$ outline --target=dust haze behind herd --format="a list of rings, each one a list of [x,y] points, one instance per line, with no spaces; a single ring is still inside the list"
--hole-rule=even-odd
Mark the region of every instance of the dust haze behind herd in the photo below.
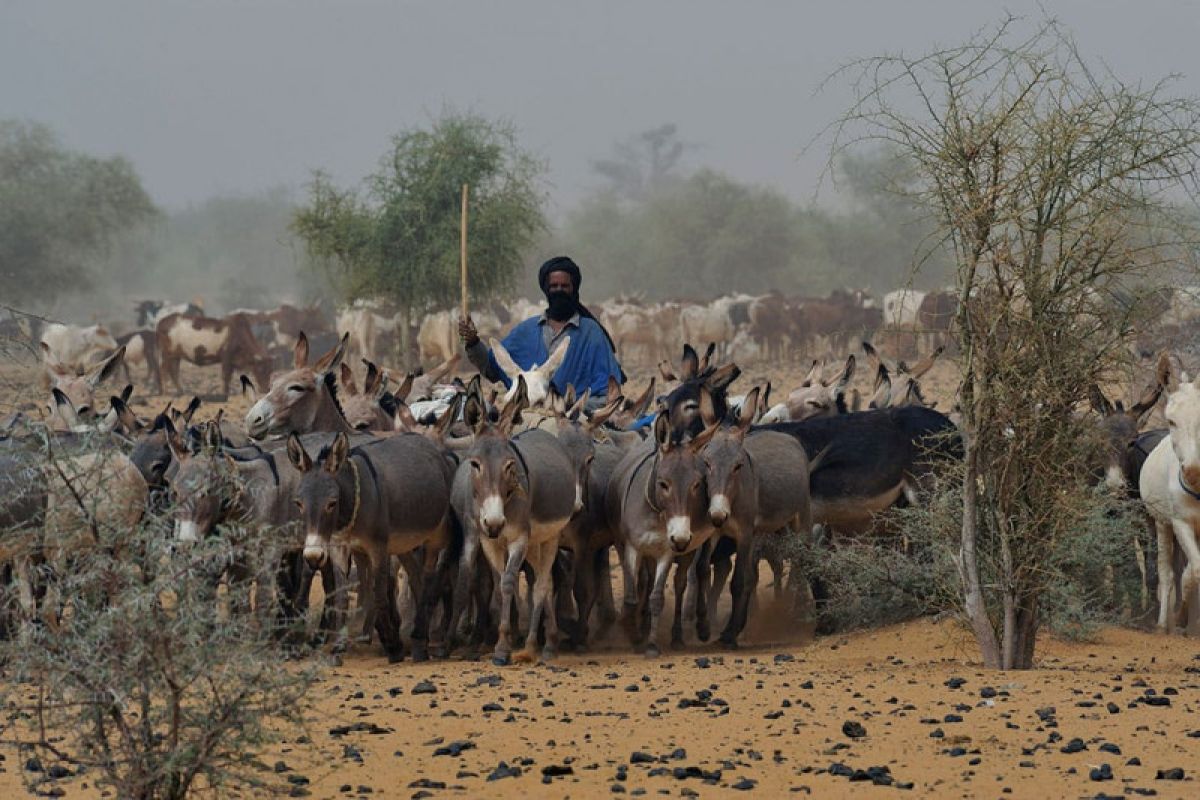
[[[534,266],[550,254],[569,252],[584,267],[584,301],[637,290],[649,297],[707,298],[728,291],[822,294],[842,286],[871,289],[876,296],[905,283],[929,226],[884,184],[904,171],[886,152],[866,150],[830,164],[826,145],[806,146],[847,107],[850,92],[836,82],[817,92],[823,78],[853,58],[888,51],[918,52],[960,39],[997,19],[991,4],[927,0],[909,4],[617,3],[583,6],[538,2],[450,4],[280,2],[169,4],[149,0],[109,3],[13,1],[0,11],[0,118],[45,124],[73,152],[128,158],[160,214],[88,266],[94,284],[84,293],[63,293],[31,310],[72,322],[131,320],[134,299],[202,300],[208,312],[309,301],[330,292],[287,227],[314,169],[324,169],[341,186],[354,186],[376,167],[394,133],[430,123],[448,108],[513,122],[521,146],[545,162],[546,232],[530,251],[517,291],[535,298]],[[1057,16],[1085,48],[1130,82],[1178,74],[1180,94],[1200,94],[1200,19],[1191,9],[1166,2],[1103,6],[1088,2],[1008,3],[1012,13]],[[721,237],[704,236],[706,205],[717,196],[727,223]],[[947,279],[936,261],[915,280],[927,288]],[[616,197],[628,212],[621,223],[604,216],[604,202]],[[634,229],[627,219],[655,220]],[[14,293],[0,282],[0,301]]]

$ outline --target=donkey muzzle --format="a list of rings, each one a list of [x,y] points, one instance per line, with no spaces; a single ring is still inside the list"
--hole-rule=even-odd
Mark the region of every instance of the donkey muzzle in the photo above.
[[[198,531],[198,527],[194,520],[185,520],[177,519],[175,522],[175,540],[180,543],[194,543],[199,540]]]
[[[712,496],[709,507],[709,516],[710,520],[715,527],[722,527],[730,515],[730,504],[726,495],[722,494]]]
[[[327,552],[323,542],[317,536],[309,535],[306,539],[302,553],[305,560],[313,569],[319,569],[323,564],[327,556]]]
[[[669,519],[667,525],[667,537],[670,545],[675,552],[680,553],[684,552],[690,544],[692,539],[692,534],[690,520],[688,516],[676,516]]]
[[[481,527],[486,535],[492,539],[497,538],[503,530],[507,522],[503,502],[498,495],[491,495],[485,499],[482,505],[479,517]]]

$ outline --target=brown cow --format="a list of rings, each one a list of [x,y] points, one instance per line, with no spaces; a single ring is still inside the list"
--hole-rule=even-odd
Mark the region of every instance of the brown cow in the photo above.
[[[179,378],[179,363],[185,360],[198,366],[221,365],[223,394],[228,395],[231,377],[237,371],[249,372],[261,387],[270,384],[271,362],[265,350],[255,337],[250,322],[244,315],[236,314],[220,319],[172,314],[159,321],[155,329],[162,373],[174,383],[177,392],[184,393]]]
[[[931,352],[938,348],[947,346],[949,342],[949,334],[958,311],[958,298],[954,292],[938,290],[929,292],[923,298],[917,312],[916,326],[925,345],[922,349],[926,352]]]

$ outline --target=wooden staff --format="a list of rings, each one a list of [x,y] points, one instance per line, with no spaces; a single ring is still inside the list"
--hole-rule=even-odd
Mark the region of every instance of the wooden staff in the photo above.
[[[467,241],[468,215],[468,184],[463,184],[462,188],[461,207],[460,258],[461,268],[461,319],[466,320],[468,316],[468,264]]]

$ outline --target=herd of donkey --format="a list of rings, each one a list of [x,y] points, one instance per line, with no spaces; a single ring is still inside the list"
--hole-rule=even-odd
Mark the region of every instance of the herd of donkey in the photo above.
[[[124,531],[150,516],[170,521],[179,544],[222,535],[229,524],[286,529],[293,540],[272,587],[284,615],[304,614],[314,578],[322,580],[335,649],[349,644],[351,594],[362,611],[361,640],[377,637],[388,660],[423,659],[491,647],[498,663],[552,658],[559,647],[585,648],[619,619],[635,649],[657,655],[668,577],[675,566],[672,646],[692,635],[705,642],[727,582],[731,601],[720,644],[735,647],[754,605],[762,558],[803,603],[826,599],[820,581],[806,581],[804,565],[784,560],[818,532],[833,537],[871,533],[884,511],[898,504],[920,504],[933,489],[941,464],[963,456],[956,419],[926,403],[919,382],[952,339],[922,340],[925,357],[910,368],[863,342],[827,376],[820,361],[781,402],[771,403],[771,385],[733,392],[740,370],[733,305],[750,300],[716,301],[675,315],[684,333],[719,332],[703,354],[686,343],[679,363],[663,362],[637,397],[611,379],[602,405],[551,384],[571,342],[565,338],[542,365],[523,371],[491,340],[512,388],[456,377],[456,356],[424,374],[407,374],[397,387],[375,362],[372,328],[388,320],[362,307],[325,322],[316,308],[245,312],[209,319],[198,307],[140,308],[151,324],[117,339],[102,326],[46,325],[35,333],[48,397],[0,422],[0,531],[39,529],[38,547],[0,547],[5,576],[22,618],[53,626],[69,599],[51,596],[36,585],[93,543],[97,525]],[[1128,408],[1094,388],[1092,404],[1104,445],[1096,469],[1114,490],[1142,500],[1157,537],[1158,624],[1164,630],[1183,623],[1200,586],[1200,385],[1164,354],[1145,393]],[[220,366],[226,395],[235,372],[254,402],[244,420],[196,417],[200,399],[145,420],[131,410],[131,386],[105,401],[100,386],[140,362],[152,383],[171,378],[180,394],[180,362]],[[660,309],[657,325],[627,326],[619,317],[640,304],[623,300],[603,315],[623,353],[639,345],[621,334],[628,328],[663,339]],[[68,487],[64,471],[36,466],[48,440],[81,477]],[[874,331],[844,318],[826,344],[837,348]],[[849,383],[863,356],[873,367],[871,395],[860,395]],[[787,318],[789,310],[767,295],[751,319]],[[824,302],[831,307],[869,309],[860,293],[840,292]],[[428,339],[453,339],[453,315],[444,312]],[[1140,430],[1165,395],[1166,429]],[[895,314],[921,306],[903,293],[884,308]],[[778,344],[758,334],[758,358],[778,358]],[[610,554],[620,564],[621,613],[615,600]],[[779,340],[797,345],[796,323]],[[360,385],[350,353],[366,367]],[[1185,565],[1175,580],[1176,544]]]

